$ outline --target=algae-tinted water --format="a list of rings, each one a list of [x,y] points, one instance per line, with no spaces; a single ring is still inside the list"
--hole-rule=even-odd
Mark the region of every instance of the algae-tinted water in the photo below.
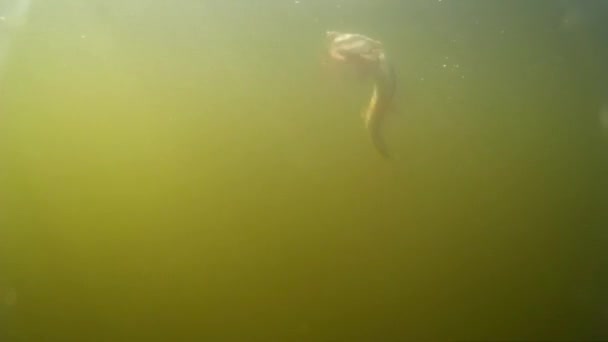
[[[0,307],[3,333],[8,341],[343,341],[566,339],[608,338],[606,280],[608,127],[602,127],[602,110],[608,102],[606,26],[607,6],[603,1],[444,0],[440,1],[184,1],[32,1],[27,22],[2,32],[3,71],[0,86],[0,261],[2,284],[16,292],[16,303]],[[385,137],[396,159],[388,163],[375,153],[359,116],[371,89],[370,84],[343,75],[324,64],[324,31],[329,29],[364,33],[383,41],[400,77],[394,115],[387,119]]]

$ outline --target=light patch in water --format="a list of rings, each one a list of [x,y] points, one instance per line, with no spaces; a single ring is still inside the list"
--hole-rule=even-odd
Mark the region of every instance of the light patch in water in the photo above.
[[[0,3],[0,77],[3,72],[12,41],[17,31],[27,23],[28,14],[29,14],[31,6],[31,0],[13,0]]]

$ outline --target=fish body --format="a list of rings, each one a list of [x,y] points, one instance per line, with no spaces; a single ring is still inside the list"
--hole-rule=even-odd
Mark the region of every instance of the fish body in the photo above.
[[[327,36],[330,41],[329,54],[332,59],[345,64],[352,64],[363,71],[371,74],[374,82],[371,97],[362,115],[365,126],[369,133],[373,145],[381,155],[388,158],[389,154],[382,135],[382,122],[389,109],[394,97],[396,86],[396,75],[392,66],[387,59],[382,43],[378,41],[360,34],[344,33],[333,31],[328,31]]]
[[[375,75],[375,79],[371,97],[363,113],[363,117],[366,128],[370,136],[372,143],[376,149],[383,157],[388,158],[390,157],[388,149],[384,140],[382,129],[383,123],[387,113],[389,112],[395,94],[396,86],[396,79],[394,71],[390,64],[384,60],[382,60]]]

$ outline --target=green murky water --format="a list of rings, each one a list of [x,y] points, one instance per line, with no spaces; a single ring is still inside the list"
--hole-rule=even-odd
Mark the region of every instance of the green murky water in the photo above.
[[[608,221],[607,144],[601,109],[608,101],[606,4],[602,1],[445,0],[441,1],[104,1],[32,1],[27,23],[0,32],[5,53],[0,89],[0,262],[5,292],[17,295],[0,312],[0,326],[8,341],[345,341],[568,339],[606,338],[608,313],[606,235]],[[386,163],[373,150],[358,114],[369,96],[369,84],[335,74],[323,65],[326,29],[360,32],[383,40],[400,76],[395,114],[387,120],[386,139],[398,160]]]

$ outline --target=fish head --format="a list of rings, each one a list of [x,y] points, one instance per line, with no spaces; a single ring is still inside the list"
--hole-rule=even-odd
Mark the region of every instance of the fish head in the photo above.
[[[379,61],[384,52],[383,46],[381,42],[360,34],[344,33],[333,31],[327,31],[326,36],[329,41],[329,54],[334,60],[359,64],[375,63]]]

